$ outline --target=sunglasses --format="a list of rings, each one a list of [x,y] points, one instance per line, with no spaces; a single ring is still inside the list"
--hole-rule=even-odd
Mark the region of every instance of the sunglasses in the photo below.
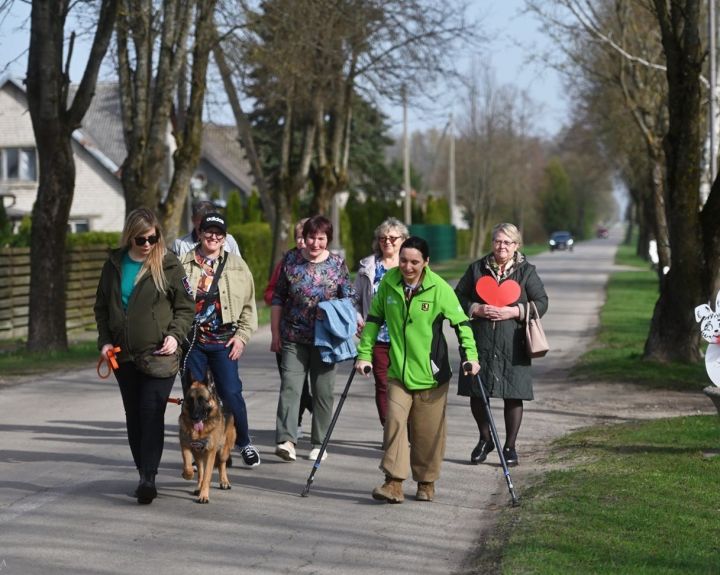
[[[379,242],[388,243],[389,243],[394,245],[399,238],[400,240],[400,236],[382,236],[378,238]]]
[[[217,239],[221,239],[225,237],[225,233],[221,232],[203,231],[203,236],[207,239],[212,239],[213,237]]]
[[[146,237],[135,237],[134,240],[136,246],[143,246],[147,243],[153,245],[157,243],[159,239],[157,235],[153,235]]]

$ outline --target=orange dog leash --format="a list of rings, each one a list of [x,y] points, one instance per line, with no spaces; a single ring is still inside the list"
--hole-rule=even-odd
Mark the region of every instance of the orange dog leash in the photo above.
[[[120,352],[121,348],[116,346],[106,352],[106,358],[99,358],[97,366],[97,374],[101,379],[105,379],[109,378],[110,374],[119,367],[116,357],[116,354]],[[103,365],[107,365],[107,371],[105,374],[102,370]]]

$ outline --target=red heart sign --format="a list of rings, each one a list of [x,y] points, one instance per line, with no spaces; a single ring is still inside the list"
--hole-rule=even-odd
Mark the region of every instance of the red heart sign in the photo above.
[[[506,306],[516,302],[519,298],[521,293],[520,285],[515,280],[507,280],[499,284],[495,280],[492,276],[487,275],[479,278],[476,284],[476,292],[481,299],[487,304],[499,307]]]

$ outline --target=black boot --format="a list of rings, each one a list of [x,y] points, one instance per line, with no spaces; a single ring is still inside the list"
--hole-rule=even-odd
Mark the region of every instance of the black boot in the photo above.
[[[155,473],[144,473],[139,484],[136,493],[138,504],[150,504],[157,496],[157,490],[155,484]]]
[[[134,493],[134,495],[137,499],[139,491],[140,487],[144,480],[144,474],[142,471],[138,470],[139,474],[139,480],[138,484]]]
[[[481,437],[478,443],[472,452],[470,457],[471,463],[476,465],[483,462],[487,458],[487,454],[494,450],[494,444],[492,440],[485,440]]]

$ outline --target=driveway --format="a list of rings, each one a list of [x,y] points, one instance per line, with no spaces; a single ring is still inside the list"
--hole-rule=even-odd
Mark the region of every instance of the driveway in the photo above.
[[[415,483],[405,482],[406,502],[400,506],[373,502],[369,492],[380,482],[381,430],[375,410],[371,380],[359,377],[354,380],[329,447],[329,458],[319,467],[309,498],[299,497],[311,469],[308,440],[299,441],[297,462],[289,465],[274,456],[274,416],[279,385],[267,327],[257,332],[240,363],[253,438],[262,453],[262,464],[255,469],[231,468],[232,491],[211,490],[210,505],[195,504],[191,484],[180,477],[181,460],[177,440],[177,406],[168,405],[166,447],[158,479],[160,496],[151,506],[138,506],[132,496],[137,480],[126,440],[120,395],[112,380],[99,380],[93,367],[69,373],[55,373],[0,388],[0,573],[7,574],[87,573],[182,574],[206,573],[309,574],[440,574],[468,572],[484,535],[491,531],[498,513],[510,500],[495,454],[483,466],[468,465],[469,454],[478,439],[467,401],[451,392],[448,409],[449,429],[445,460],[434,503],[414,502]],[[550,296],[550,310],[543,322],[552,348],[547,357],[536,361],[536,401],[528,403],[518,443],[520,466],[511,471],[519,496],[533,476],[547,468],[548,441],[584,425],[715,411],[703,394],[648,392],[629,386],[573,382],[567,370],[591,343],[619,236],[577,244],[574,252],[547,253],[533,258]],[[350,368],[346,362],[339,370],[335,394],[342,393]],[[502,414],[497,401],[493,410],[503,436]],[[451,350],[456,348],[453,334],[448,335]]]

